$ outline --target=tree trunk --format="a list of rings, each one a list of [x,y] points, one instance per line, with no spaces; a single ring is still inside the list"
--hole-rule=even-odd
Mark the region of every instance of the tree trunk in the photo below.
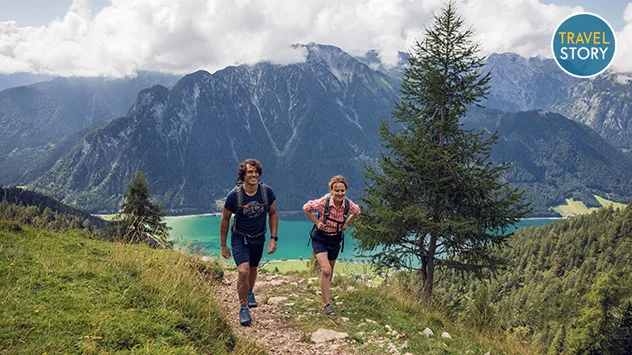
[[[423,255],[421,258],[421,268],[420,273],[422,284],[417,293],[417,300],[419,301],[424,298],[425,288],[426,282],[427,284],[428,274],[428,264],[427,255]]]
[[[423,296],[426,301],[431,301],[433,296],[434,276],[434,257],[436,249],[437,238],[433,235],[430,236],[430,241],[427,255],[425,265],[421,264],[424,272],[423,283],[422,290],[423,288]]]

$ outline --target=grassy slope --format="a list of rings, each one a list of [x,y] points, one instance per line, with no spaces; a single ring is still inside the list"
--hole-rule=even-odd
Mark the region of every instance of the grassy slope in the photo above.
[[[42,353],[85,353],[222,354],[260,354],[264,352],[252,344],[236,339],[227,323],[218,312],[208,285],[213,273],[195,258],[177,252],[154,250],[138,245],[127,245],[90,240],[84,232],[52,233],[0,220],[0,352],[25,354]],[[533,353],[535,349],[528,344],[507,342],[500,337],[478,334],[466,324],[446,316],[446,312],[417,304],[406,290],[406,283],[395,280],[376,288],[368,287],[353,277],[344,277],[339,274],[334,280],[338,316],[330,318],[312,310],[318,303],[318,282],[309,283],[305,280],[298,286],[285,284],[275,289],[273,295],[301,294],[297,303],[283,306],[285,312],[293,314],[290,326],[300,328],[308,334],[322,327],[348,332],[363,354],[382,354],[387,348],[380,345],[379,338],[401,347],[406,341],[412,353],[442,354],[471,352],[479,355],[487,352],[525,354]],[[367,265],[340,264],[336,271],[354,274],[371,273]],[[398,340],[384,329],[385,323],[408,336]],[[317,276],[309,271],[286,270],[307,278]],[[435,336],[428,338],[420,333],[426,326],[435,330]],[[446,340],[439,337],[442,331],[448,331],[455,340]]]
[[[298,261],[300,260],[289,260],[287,261],[273,261],[264,265],[263,269],[271,273],[278,273],[282,274],[295,273],[299,273],[308,271],[308,260]],[[337,262],[335,265],[335,272],[338,274],[373,274],[375,273],[371,265],[365,264],[341,262]]]
[[[0,221],[0,352],[32,354],[39,353],[97,353],[122,351],[135,353],[214,354],[234,353],[243,354],[256,354],[261,352],[251,345],[238,342],[214,303],[208,285],[211,273],[193,258],[173,251],[156,251],[140,245],[127,245],[91,240],[84,232],[74,231],[59,234],[23,226],[10,222]]]
[[[576,201],[572,199],[566,199],[566,205],[562,205],[552,208],[562,216],[572,215],[585,214],[595,211],[599,208],[589,208],[581,201]],[[606,199],[596,195],[594,196],[601,205],[603,207],[607,207],[612,205],[615,208],[625,208],[626,205],[621,203],[617,203]]]
[[[261,299],[264,303],[270,297],[289,297],[288,301],[280,304],[283,312],[289,315],[289,325],[310,334],[320,328],[325,328],[348,333],[348,339],[355,342],[359,354],[383,354],[390,353],[389,343],[394,345],[403,354],[407,352],[415,354],[485,354],[489,352],[493,354],[537,354],[540,349],[528,343],[504,340],[502,335],[484,334],[475,332],[472,326],[447,316],[447,311],[417,303],[411,293],[411,280],[402,273],[402,277],[390,278],[388,282],[383,282],[378,285],[364,280],[357,280],[355,276],[358,267],[367,267],[367,265],[338,264],[332,287],[332,291],[336,298],[333,304],[336,316],[324,316],[320,310],[319,282],[317,273],[296,270],[297,261],[278,263],[278,266],[287,265],[294,265],[285,270],[297,278],[297,282],[285,282],[273,289],[272,293]],[[274,263],[263,269],[264,274],[273,274],[277,272]],[[428,337],[422,334],[425,328],[433,329],[434,336]],[[444,332],[449,333],[453,339],[445,339],[440,336]]]

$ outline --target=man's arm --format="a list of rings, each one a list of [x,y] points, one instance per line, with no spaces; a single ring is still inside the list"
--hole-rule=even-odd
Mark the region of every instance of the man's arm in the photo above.
[[[224,208],[223,210],[222,217],[220,224],[220,241],[221,255],[226,259],[230,259],[231,255],[230,251],[227,246],[227,236],[229,228],[230,219],[232,214],[228,209]]]
[[[276,201],[269,206],[269,220],[271,235],[274,236],[278,236],[278,214],[276,208]],[[268,254],[272,254],[276,251],[277,247],[277,243],[275,239],[270,239],[268,245]]]

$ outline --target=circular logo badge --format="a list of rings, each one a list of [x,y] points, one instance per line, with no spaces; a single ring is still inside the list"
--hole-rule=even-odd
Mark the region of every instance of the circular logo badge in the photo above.
[[[606,70],[611,63],[615,55],[616,45],[616,40],[614,32],[608,22],[599,16],[591,13],[580,13],[568,17],[560,24],[553,35],[552,48],[554,58],[560,68],[570,75],[581,78],[589,78],[597,75]]]

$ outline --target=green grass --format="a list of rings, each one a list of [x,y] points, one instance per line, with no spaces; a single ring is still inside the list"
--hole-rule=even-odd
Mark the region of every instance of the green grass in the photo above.
[[[224,265],[201,263],[200,258],[183,252],[155,250],[142,245],[130,245],[92,240],[86,232],[76,231],[56,233],[23,226],[12,222],[0,221],[0,353],[17,354],[98,353],[189,354],[264,354],[255,344],[237,339],[214,303],[210,285],[222,276]],[[410,278],[392,277],[377,284],[356,279],[375,274],[367,264],[337,263],[333,286],[337,316],[324,316],[320,309],[319,282],[308,279],[319,276],[312,271],[307,271],[306,260],[266,264],[264,273],[287,273],[297,280],[273,288],[265,297],[284,296],[291,298],[280,306],[288,316],[288,325],[309,334],[321,327],[347,332],[359,354],[387,354],[390,342],[399,348],[407,341],[408,347],[400,353],[429,354],[462,354],[470,351],[474,354],[533,354],[540,350],[529,344],[505,338],[502,334],[479,334],[466,322],[455,319],[448,310],[417,303],[411,293]],[[386,324],[407,336],[398,339],[385,329]],[[430,338],[420,334],[427,326],[436,334]],[[441,339],[440,334],[445,331],[452,335],[453,340]]]
[[[600,207],[589,208],[581,201],[576,201],[573,199],[566,199],[566,205],[561,205],[553,208],[553,210],[557,212],[563,216],[569,216],[590,213],[599,209]],[[601,207],[607,207],[612,206],[615,208],[624,208],[627,206],[625,204],[614,202],[601,197],[597,195],[593,195],[601,205]]]
[[[613,208],[617,209],[621,209],[626,207],[628,205],[621,203],[619,203],[608,200],[596,195],[593,196],[597,199],[597,201],[603,206],[601,207],[606,207],[613,206]]]
[[[354,275],[342,276],[336,272],[331,293],[336,296],[333,306],[338,315],[325,317],[320,310],[321,300],[317,293],[320,289],[318,280],[309,283],[309,279],[318,276],[312,272],[292,273],[298,281],[284,283],[275,287],[269,297],[278,296],[290,297],[281,304],[283,311],[288,314],[292,326],[301,329],[308,335],[320,328],[326,328],[348,333],[348,339],[356,343],[360,354],[382,354],[389,353],[388,346],[390,342],[399,349],[407,342],[408,349],[400,350],[402,354],[408,352],[415,354],[463,354],[469,351],[473,354],[484,354],[489,351],[493,354],[534,354],[539,352],[536,346],[526,343],[505,339],[502,334],[491,335],[477,333],[472,326],[451,317],[448,312],[437,306],[429,306],[415,301],[415,297],[410,295],[409,286],[399,278],[390,278],[380,285],[371,287],[364,281],[358,281]],[[386,325],[397,331],[399,335],[406,333],[404,337],[399,338],[386,330]],[[433,330],[435,336],[427,337],[421,333],[427,327]],[[440,338],[443,332],[447,332],[454,338],[451,340]],[[380,346],[381,341],[385,346]]]
[[[297,260],[290,260],[286,261],[272,261],[264,265],[263,268],[264,272],[286,274],[299,273],[308,271],[308,261],[306,260],[301,261]],[[375,274],[374,270],[372,266],[367,264],[342,262],[336,262],[335,267],[335,274]]]
[[[573,199],[566,199],[566,205],[562,205],[552,208],[561,215],[564,216],[583,214],[589,213],[599,208],[589,208],[581,201],[576,201]]]
[[[85,353],[206,354],[258,354],[263,352],[250,344],[239,342],[215,305],[209,283],[222,274],[221,270],[201,263],[198,258],[174,251],[154,250],[142,245],[129,245],[92,240],[87,233],[80,231],[55,233],[23,226],[12,222],[0,221],[0,353],[21,354]]]
[[[104,220],[109,221],[113,221],[117,215],[118,214],[107,214],[103,215],[98,215],[98,217]]]

